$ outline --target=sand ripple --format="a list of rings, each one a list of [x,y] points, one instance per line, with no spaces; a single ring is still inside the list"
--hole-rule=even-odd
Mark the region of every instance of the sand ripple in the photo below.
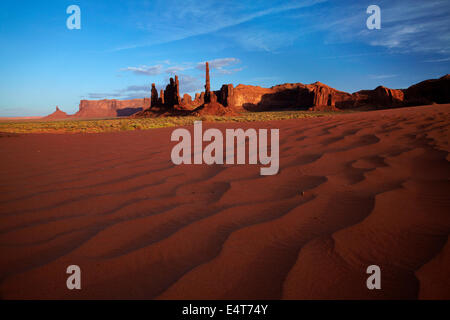
[[[275,176],[259,176],[259,166],[174,166],[170,161],[170,128],[120,133],[59,135],[40,134],[1,138],[0,143],[2,173],[0,177],[0,294],[2,298],[240,299],[347,299],[450,298],[450,247],[449,243],[450,225],[449,104],[339,115],[330,117],[243,124],[211,124],[222,129],[231,127],[280,128],[280,173]],[[78,264],[82,271],[82,291],[66,290],[66,266]],[[374,263],[382,268],[382,290],[367,290],[365,269]]]

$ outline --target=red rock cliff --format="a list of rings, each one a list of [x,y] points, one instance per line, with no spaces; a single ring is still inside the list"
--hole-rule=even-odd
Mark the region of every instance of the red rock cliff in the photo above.
[[[405,90],[404,89],[406,100],[408,105],[421,104],[425,104],[438,103],[442,104],[450,102],[450,75],[448,74],[438,79],[433,79],[424,81],[414,85]]]
[[[132,114],[147,108],[150,106],[150,101],[147,97],[142,99],[122,100],[109,99],[99,100],[81,100],[79,106],[79,111],[72,116],[82,118],[103,118],[107,117],[128,116]]]
[[[187,94],[180,98],[178,77],[171,78],[165,90],[161,90],[159,97],[154,84],[151,91],[151,100],[152,110],[145,110],[150,107],[150,98],[128,100],[81,100],[78,112],[72,116],[80,118],[101,118],[134,115],[140,117],[154,116],[160,114],[174,115],[203,114],[232,114],[243,111],[252,111],[275,110],[285,108],[317,111],[351,109],[363,107],[370,109],[439,103],[450,103],[450,75],[437,79],[427,80],[412,86],[407,89],[392,89],[380,86],[372,90],[363,90],[351,94],[337,90],[322,83],[318,82],[306,85],[301,83],[288,83],[267,88],[241,84],[235,87],[231,84],[226,84],[216,91],[210,91],[209,64],[206,62],[205,85],[205,91],[196,94],[194,100]],[[70,117],[58,109],[46,118],[50,119]]]

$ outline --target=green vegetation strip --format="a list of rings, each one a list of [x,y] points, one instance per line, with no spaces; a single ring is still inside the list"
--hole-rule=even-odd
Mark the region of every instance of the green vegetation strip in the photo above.
[[[275,112],[252,112],[246,113],[236,116],[209,116],[195,117],[190,116],[184,117],[171,117],[149,118],[136,119],[132,118],[114,119],[76,120],[35,121],[8,121],[0,122],[0,132],[15,133],[79,133],[77,132],[92,133],[122,131],[139,130],[145,130],[155,128],[178,126],[192,125],[194,121],[201,120],[207,122],[243,122],[264,121],[307,118],[325,116],[335,114],[335,112],[319,112],[297,111],[277,111]]]

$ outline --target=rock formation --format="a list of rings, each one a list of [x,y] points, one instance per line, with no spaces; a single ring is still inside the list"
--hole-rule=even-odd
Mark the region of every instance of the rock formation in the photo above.
[[[231,85],[224,85],[218,93],[220,103],[227,106],[231,106],[237,110],[258,111],[277,109],[284,108],[295,109],[332,110],[336,110],[336,104],[346,99],[352,98],[350,94],[336,90],[319,82],[308,85],[298,83],[278,85],[270,88],[265,88],[240,84],[235,88]]]
[[[344,102],[341,108],[344,109],[356,108],[364,106],[389,107],[396,107],[404,105],[404,94],[403,90],[393,89],[388,88],[380,86],[373,90],[362,90],[352,94],[351,99],[348,101]]]
[[[410,86],[408,89],[404,90],[405,95],[405,99],[408,105],[412,105],[427,104],[437,103],[441,104],[450,102],[450,75],[448,74],[438,79],[434,79],[423,81],[417,84]]]
[[[160,98],[158,100],[158,104],[160,105],[164,105],[164,91],[162,88],[160,91]]]
[[[252,111],[258,109],[258,105],[260,106],[262,100],[271,97],[269,96],[275,92],[272,88],[264,88],[257,86],[239,84],[239,85],[234,88],[233,93],[234,97],[233,102],[235,108],[242,111],[247,110]],[[221,98],[225,100],[225,97]],[[264,101],[262,104],[264,105]]]
[[[175,106],[179,105],[181,100],[179,96],[179,83],[178,76],[175,76],[175,81],[174,78],[170,78],[170,82],[169,83],[164,91],[163,98],[164,96],[164,101],[160,108],[162,108],[166,110],[172,110],[176,107]]]
[[[150,108],[155,107],[158,103],[158,93],[156,89],[155,83],[152,83],[151,96],[151,101]]]
[[[151,103],[149,98],[142,98],[144,99],[120,100],[111,99],[97,100],[81,100],[79,106],[79,111],[72,116],[80,118],[101,118],[123,116],[128,116],[145,109],[149,108]]]
[[[179,80],[177,75],[175,75],[175,88],[176,92],[175,99],[175,105],[179,105],[180,104],[180,100],[179,85]]]
[[[193,102],[191,96],[189,94],[185,93],[183,96],[182,100],[181,98],[181,102],[180,104],[184,107],[189,108],[193,106]]]
[[[236,115],[239,113],[237,111],[232,108],[229,108],[225,107],[221,104],[216,101],[212,101],[208,103],[206,103],[193,110],[189,115],[198,116],[208,115],[225,116],[231,116]]]
[[[204,102],[207,103],[211,101],[210,85],[209,68],[209,64],[210,63],[206,62],[205,67],[205,89]]]
[[[203,100],[203,103],[192,111],[192,115],[198,116],[205,115],[218,115],[222,116],[225,115],[230,116],[238,113],[232,108],[227,108],[226,106],[233,96],[232,89],[228,90],[228,86],[234,87],[231,85],[224,85],[221,90],[215,91],[210,91],[209,64],[210,63],[206,62],[205,70],[205,91],[203,97],[202,96],[203,93],[198,96],[196,94],[196,100]]]
[[[234,89],[233,84],[224,84],[219,91],[216,92],[217,98],[218,98],[218,102],[227,107],[233,107],[234,105]]]
[[[48,120],[52,120],[65,119],[70,117],[68,114],[62,111],[56,105],[56,109],[54,112],[47,116],[42,119]]]
[[[223,84],[220,90],[210,91],[209,62],[205,63],[205,92],[196,93],[193,101],[189,94],[184,94],[181,100],[180,95],[180,88],[178,76],[171,78],[165,89],[160,91],[159,97],[154,83],[152,85],[150,98],[127,100],[81,100],[78,112],[71,116],[63,112],[57,107],[55,112],[45,118],[52,119],[71,117],[86,118],[101,118],[123,116],[148,117],[178,115],[232,115],[240,112],[251,111],[277,110],[285,108],[299,110],[323,111],[328,110],[358,109],[362,110],[439,103],[450,103],[450,75],[437,79],[427,80],[414,85],[406,89],[392,89],[380,86],[372,90],[362,90],[352,94],[337,90],[319,82],[305,85],[301,83],[288,83],[267,88],[240,84],[235,87],[231,84]]]
[[[429,104],[434,102],[441,103],[450,102],[450,77],[446,76],[435,80],[428,80],[404,90],[398,89],[392,89],[380,86],[372,90],[363,90],[351,94],[337,90],[319,82],[311,84],[294,83],[278,85],[270,88],[265,88],[241,84],[234,88],[229,85],[223,85],[220,91],[215,91],[218,97],[218,101],[225,106],[233,106],[236,110],[245,111],[260,111],[284,108],[303,110],[324,111],[361,108],[373,109],[411,105]]]
[[[202,91],[201,93],[197,93],[195,94],[195,98],[193,102],[193,104],[197,106],[202,105],[205,101],[204,96],[205,98],[205,92]]]
[[[306,88],[309,92],[312,97],[312,106],[308,109],[316,111],[335,111],[339,109],[335,106],[340,104],[344,101],[351,98],[351,95],[347,93],[339,91],[326,85],[319,82],[314,83],[306,86]]]

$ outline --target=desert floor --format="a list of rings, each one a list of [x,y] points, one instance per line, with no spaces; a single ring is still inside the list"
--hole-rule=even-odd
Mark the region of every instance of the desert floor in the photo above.
[[[3,134],[0,138],[0,296],[5,299],[24,298],[221,299],[306,299],[360,298],[364,299],[429,298],[450,298],[450,160],[449,151],[450,129],[450,105],[435,105],[306,119],[245,123],[209,123],[203,127],[232,128],[280,128],[280,172],[274,176],[259,176],[260,165],[173,165],[169,156],[174,143],[169,141],[173,128],[98,134]],[[66,268],[70,265],[80,265],[82,290],[68,290]],[[380,265],[382,290],[367,290],[368,265]]]

